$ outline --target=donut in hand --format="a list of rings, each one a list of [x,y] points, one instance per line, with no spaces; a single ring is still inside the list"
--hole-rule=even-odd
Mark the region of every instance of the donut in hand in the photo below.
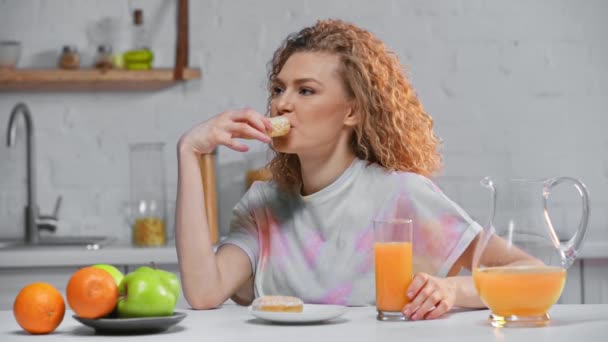
[[[290,127],[290,123],[288,119],[286,117],[282,116],[275,116],[277,117],[270,118],[272,129],[270,133],[270,137],[277,137],[285,135],[289,133]]]

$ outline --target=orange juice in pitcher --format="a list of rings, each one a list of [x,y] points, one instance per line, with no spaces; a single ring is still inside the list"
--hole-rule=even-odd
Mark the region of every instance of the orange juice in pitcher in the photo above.
[[[518,266],[510,267],[491,267],[474,270],[473,275],[477,290],[481,298],[494,314],[503,317],[519,316],[520,317],[541,316],[547,313],[552,305],[558,300],[565,284],[566,272],[562,267],[538,266]]]

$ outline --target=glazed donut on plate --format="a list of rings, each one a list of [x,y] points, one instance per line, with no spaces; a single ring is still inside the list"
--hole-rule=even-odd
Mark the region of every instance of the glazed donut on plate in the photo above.
[[[255,298],[252,304],[252,309],[259,311],[282,312],[293,312],[295,313],[303,311],[303,301],[296,297],[288,296],[272,295]]]

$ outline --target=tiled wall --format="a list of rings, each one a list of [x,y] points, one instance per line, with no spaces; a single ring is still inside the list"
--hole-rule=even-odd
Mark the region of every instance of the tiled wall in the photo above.
[[[42,212],[50,212],[57,195],[64,196],[59,234],[106,234],[129,239],[121,205],[128,197],[128,143],[159,140],[166,143],[165,153],[169,198],[174,199],[176,180],[175,143],[183,131],[223,110],[247,105],[264,111],[266,63],[282,38],[319,18],[337,17],[352,21],[378,34],[400,57],[427,110],[435,119],[437,133],[444,139],[445,169],[437,180],[446,193],[484,223],[489,197],[477,183],[484,175],[538,177],[565,175],[579,177],[588,185],[592,198],[591,237],[608,239],[608,80],[607,1],[484,1],[480,0],[428,1],[249,1],[191,0],[190,63],[203,69],[203,80],[157,92],[123,93],[0,93],[0,136],[4,133],[11,108],[20,100],[29,104],[34,117],[37,151],[39,200]],[[19,67],[46,67],[55,65],[57,51],[65,44],[78,45],[88,64],[96,46],[87,39],[87,28],[105,16],[119,17],[128,22],[130,8],[143,7],[146,21],[151,24],[156,66],[172,66],[175,34],[175,1],[0,0],[0,39],[16,39],[23,42],[23,54]],[[25,201],[24,142],[22,133],[16,148],[8,149],[0,143],[0,237],[22,236],[21,209]],[[221,226],[226,229],[232,207],[243,191],[244,172],[249,162],[260,158],[265,146],[249,143],[258,154],[241,154],[221,148],[218,157]],[[563,229],[572,229],[579,217],[578,199],[567,199],[575,193],[565,188],[554,218]]]

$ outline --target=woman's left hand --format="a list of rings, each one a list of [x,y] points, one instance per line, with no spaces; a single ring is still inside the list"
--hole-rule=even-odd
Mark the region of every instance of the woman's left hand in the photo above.
[[[456,289],[453,283],[449,279],[436,277],[430,275],[425,273],[417,273],[414,277],[407,291],[407,295],[410,301],[403,309],[403,314],[411,320],[430,319],[434,319],[439,317],[450,310],[454,304],[456,293]]]

